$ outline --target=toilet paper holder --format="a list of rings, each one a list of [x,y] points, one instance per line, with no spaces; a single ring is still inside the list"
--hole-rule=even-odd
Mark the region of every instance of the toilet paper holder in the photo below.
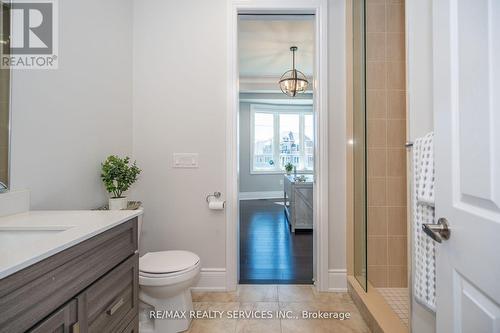
[[[215,192],[212,194],[210,194],[206,196],[206,202],[209,203],[211,198],[219,199],[221,196],[222,195],[221,192]]]

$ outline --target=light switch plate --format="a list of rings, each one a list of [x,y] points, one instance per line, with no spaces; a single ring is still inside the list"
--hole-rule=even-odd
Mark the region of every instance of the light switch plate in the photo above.
[[[173,153],[172,166],[174,168],[198,168],[199,166],[198,161],[199,157],[199,153]]]

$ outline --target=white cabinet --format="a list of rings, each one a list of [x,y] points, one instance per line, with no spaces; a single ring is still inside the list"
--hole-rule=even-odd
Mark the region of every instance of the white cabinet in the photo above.
[[[306,176],[306,181],[296,181],[293,176],[284,175],[284,204],[286,217],[292,231],[295,232],[295,229],[312,229],[313,225],[313,180],[312,175]]]

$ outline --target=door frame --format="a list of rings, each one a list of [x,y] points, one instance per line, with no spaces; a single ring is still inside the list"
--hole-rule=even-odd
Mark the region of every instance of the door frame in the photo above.
[[[318,291],[328,291],[329,287],[328,264],[329,237],[328,228],[328,129],[328,41],[327,36],[328,0],[228,0],[227,27],[227,64],[228,86],[226,122],[226,139],[227,143],[226,152],[227,161],[226,180],[226,199],[227,203],[226,218],[226,290],[230,291],[236,289],[238,283],[239,253],[239,170],[238,128],[239,92],[238,44],[238,13],[282,13],[315,14],[315,61],[313,89],[314,111],[316,115],[315,120],[315,165],[313,233],[314,245],[314,267],[315,285]]]

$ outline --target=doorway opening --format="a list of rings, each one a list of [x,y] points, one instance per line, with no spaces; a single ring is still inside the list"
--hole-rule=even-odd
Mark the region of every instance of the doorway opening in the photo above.
[[[313,80],[315,40],[315,16],[310,14],[279,15],[257,14],[239,14],[238,19],[239,107],[239,138],[238,142],[239,160],[239,284],[313,284],[314,151],[315,141]],[[280,85],[280,78],[291,80]]]
[[[299,122],[299,130],[294,139],[305,135],[305,129],[307,120],[306,113],[312,113],[313,128],[312,165],[313,184],[312,217],[312,281],[317,291],[337,290],[335,282],[330,289],[329,282],[336,280],[330,278],[328,244],[329,237],[328,224],[328,127],[328,92],[327,79],[328,75],[327,0],[307,0],[292,2],[265,2],[253,0],[243,2],[235,1],[229,6],[228,25],[228,107],[226,132],[228,137],[226,191],[227,195],[226,226],[226,290],[235,290],[240,280],[240,203],[247,200],[240,200],[241,167],[240,156],[244,154],[240,149],[240,104],[246,98],[252,99],[250,104],[264,104],[268,108],[279,108],[279,103],[269,103],[278,96],[282,99],[283,90],[287,91],[287,87],[280,86],[279,82],[284,72],[294,68],[292,58],[294,49],[296,57],[295,69],[302,70],[304,62],[300,59],[301,45],[296,45],[288,40],[282,42],[283,72],[277,71],[271,76],[252,77],[245,81],[240,77],[240,27],[241,17],[245,16],[246,22],[256,18],[268,19],[262,23],[267,24],[278,18],[289,21],[300,17],[303,21],[312,20],[314,34],[311,36],[313,45],[312,75],[308,78],[310,93],[308,105],[293,104],[289,103],[285,104],[289,111]],[[273,119],[273,133],[272,156],[277,160],[270,163],[278,166],[281,153],[279,127],[281,109],[268,116]],[[283,183],[283,192],[270,198],[260,196],[260,200],[269,200],[274,207],[284,211],[285,181],[284,172],[279,170]],[[300,168],[304,166],[305,156],[302,152],[296,166],[298,176],[302,176]],[[267,65],[266,61],[259,64],[257,58],[253,67],[258,69]],[[250,146],[246,155],[248,159],[247,170],[251,170]],[[282,227],[289,225],[286,216],[282,215]],[[268,104],[258,100],[262,94],[266,94]],[[254,114],[265,111],[254,105]],[[275,92],[263,91],[262,87],[271,87]],[[299,109],[312,106],[312,112]],[[300,100],[305,94],[300,95],[290,100]],[[270,40],[275,44],[280,44],[280,40]],[[246,91],[253,91],[248,95],[241,95]],[[242,195],[247,198],[254,193]],[[286,249],[285,245],[275,249]],[[257,162],[253,167],[260,168]],[[267,45],[261,41],[260,46]],[[289,229],[288,233],[296,234]],[[283,119],[283,126],[287,126]],[[307,141],[302,137],[302,142]]]

